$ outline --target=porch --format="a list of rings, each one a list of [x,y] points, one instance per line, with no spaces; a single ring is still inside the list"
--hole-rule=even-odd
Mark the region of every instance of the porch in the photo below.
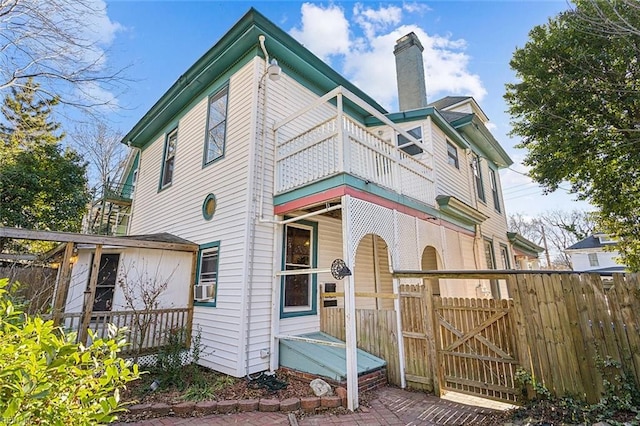
[[[275,155],[275,181],[274,196],[278,196],[337,175],[346,174],[357,177],[368,184],[374,184],[385,190],[414,199],[429,206],[435,206],[435,190],[433,168],[433,154],[430,145],[422,136],[425,132],[421,130],[418,138],[406,131],[343,87],[338,87],[304,108],[274,125],[276,150]],[[378,120],[381,124],[374,129],[366,126],[345,112],[357,110]]]
[[[111,270],[105,266],[105,258],[112,259],[117,256],[112,253],[127,251],[158,253],[162,260],[162,253],[172,252],[187,261],[190,272],[195,266],[198,246],[187,241],[165,234],[130,237],[114,237],[0,227],[0,238],[11,238],[60,243],[55,249],[34,259],[40,262],[48,261],[57,265],[58,273],[54,283],[41,283],[50,290],[48,300],[40,311],[32,313],[51,320],[68,332],[75,332],[77,342],[88,343],[92,339],[88,330],[92,331],[94,338],[109,338],[111,327],[126,328],[124,337],[129,344],[124,351],[125,356],[138,356],[151,353],[168,344],[183,344],[187,349],[190,345],[193,313],[193,274],[189,274],[185,286],[172,284],[179,281],[176,277],[171,284],[151,286],[145,294],[139,292],[139,287],[149,287],[149,283],[132,276],[127,284],[123,284],[122,280],[127,280],[127,275],[121,276],[124,266],[116,263]],[[132,301],[152,297],[145,303],[113,304],[114,291],[125,292],[125,285],[129,288]],[[74,269],[87,274],[87,278],[78,280],[74,294],[72,277]],[[175,298],[170,295],[173,286],[175,291],[188,295],[183,301],[174,304]],[[173,307],[163,307],[161,301],[165,292],[171,299]],[[80,265],[83,255],[78,252],[85,252],[86,265]],[[111,286],[104,283],[111,274]],[[103,254],[103,248],[111,254]],[[121,281],[117,284],[116,275]]]

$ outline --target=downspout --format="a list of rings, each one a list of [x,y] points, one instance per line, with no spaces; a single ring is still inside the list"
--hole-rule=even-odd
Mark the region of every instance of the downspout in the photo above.
[[[254,275],[253,261],[255,254],[255,237],[258,220],[256,221],[255,209],[252,209],[250,220],[250,226],[251,234],[249,237],[249,262],[247,274],[248,278],[247,288],[246,315],[245,352],[245,374],[247,379],[253,380],[249,373],[250,365],[250,348],[251,326],[252,299]],[[263,215],[262,206],[264,199],[264,170],[265,156],[264,152],[265,148],[266,113],[267,95],[268,89],[267,85],[268,78],[265,78],[269,62],[269,57],[264,44],[265,40],[265,36],[260,34],[259,39],[260,46],[265,56],[265,65],[263,74],[260,79],[258,87],[258,92],[262,87],[264,90],[262,108],[262,113],[259,137],[260,166],[261,179],[259,201],[259,217]],[[251,186],[252,198],[255,200],[254,186],[255,182],[255,174]],[[262,81],[264,78],[264,87]]]

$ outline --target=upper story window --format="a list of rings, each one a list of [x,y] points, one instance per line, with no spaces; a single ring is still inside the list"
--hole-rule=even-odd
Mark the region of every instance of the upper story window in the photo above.
[[[407,138],[403,135],[399,134],[397,136],[397,144],[399,148],[405,152],[410,155],[416,155],[422,153],[423,149],[419,146],[412,142]],[[412,136],[416,139],[420,141],[422,140],[422,127],[417,127],[407,131],[408,134]]]
[[[204,164],[208,164],[224,156],[226,133],[226,126],[228,95],[228,86],[221,90],[209,98],[208,104],[207,131],[205,145]]]
[[[447,160],[449,164],[459,169],[459,165],[458,152],[456,147],[448,141],[447,142]]]
[[[163,157],[163,164],[161,180],[161,189],[171,185],[173,178],[174,169],[175,165],[175,157],[177,142],[178,132],[177,128],[168,133],[165,141],[165,145]]]
[[[473,157],[472,166],[477,194],[477,196],[481,201],[485,202],[486,200],[483,181],[481,166],[480,160],[479,156],[475,155]]]
[[[503,244],[500,244],[500,255],[503,269],[508,270],[506,269],[511,269],[511,268],[507,246]]]
[[[496,174],[495,170],[494,170],[490,168],[489,170],[490,182],[495,210],[499,212],[501,212],[501,207],[500,203],[498,187]]]
[[[599,262],[597,253],[588,253],[589,266],[594,267],[599,266]]]

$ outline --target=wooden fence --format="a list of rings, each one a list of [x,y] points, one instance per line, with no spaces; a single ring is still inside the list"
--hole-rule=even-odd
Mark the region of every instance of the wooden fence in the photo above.
[[[624,376],[640,388],[640,275],[614,275],[613,281],[606,285],[598,274],[495,272],[486,277],[475,271],[434,273],[397,273],[399,277],[423,277],[425,285],[400,285],[400,311],[405,358],[404,376],[409,386],[436,392],[443,390],[456,390],[489,398],[513,402],[520,397],[521,385],[516,379],[516,372],[520,369],[529,373],[535,382],[543,385],[555,396],[577,396],[596,403],[603,394],[603,380],[615,381],[617,376]],[[401,376],[398,359],[396,311],[356,310],[356,318],[358,347],[388,361],[389,383],[399,385]],[[506,279],[511,300],[442,298],[431,296],[430,282],[436,278],[459,279]],[[321,330],[344,340],[344,309],[334,307],[321,310]]]
[[[509,293],[513,300],[518,344],[522,349],[519,353],[521,366],[530,372],[536,380],[557,396],[583,395],[588,402],[597,402],[603,393],[603,378],[612,381],[618,375],[623,375],[640,387],[640,288],[639,275],[615,275],[611,286],[605,286],[601,278],[594,274],[577,275],[539,274],[535,275],[513,275],[508,278]]]
[[[390,383],[400,385],[399,355],[397,341],[396,311],[388,310],[356,309],[357,347],[387,361],[387,375]],[[321,330],[326,333],[344,341],[346,341],[344,321],[344,308],[330,307],[321,309]]]
[[[189,308],[160,309],[147,312],[123,311],[92,312],[89,327],[97,338],[108,338],[109,324],[112,324],[119,328],[126,327],[127,331],[125,336],[129,345],[123,350],[123,354],[131,354],[138,355],[152,351],[168,344],[171,337],[178,338],[182,340],[187,347],[191,332],[188,320],[189,314]],[[63,313],[62,317],[61,326],[68,331],[78,331],[82,321],[82,313]]]

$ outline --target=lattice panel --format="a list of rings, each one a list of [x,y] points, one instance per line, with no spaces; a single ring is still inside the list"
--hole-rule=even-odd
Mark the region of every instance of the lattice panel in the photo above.
[[[400,212],[396,212],[397,227],[398,233],[398,245],[397,249],[399,254],[397,261],[394,261],[394,268],[399,269],[420,269],[420,262],[421,252],[418,248],[416,230],[416,218]]]
[[[376,234],[383,238],[387,244],[394,262],[398,258],[395,248],[396,246],[394,236],[394,218],[393,211],[387,208],[378,205],[354,198],[350,198],[348,209],[351,230],[350,234],[349,249],[350,259],[354,261],[357,248],[360,241],[366,234]]]
[[[419,257],[420,255],[419,263],[420,267],[422,254],[427,246],[431,246],[435,248],[439,255],[441,261],[444,261],[443,256],[444,251],[443,251],[441,231],[440,227],[434,225],[422,220],[417,220],[417,230],[418,236],[417,240]]]

